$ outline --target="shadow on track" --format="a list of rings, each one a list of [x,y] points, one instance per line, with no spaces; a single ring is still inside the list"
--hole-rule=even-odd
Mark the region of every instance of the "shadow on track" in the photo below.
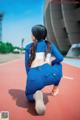
[[[16,101],[16,105],[19,107],[21,107],[25,109],[27,109],[28,112],[33,115],[36,116],[35,107],[34,102],[32,102],[28,101],[26,95],[25,96],[25,91],[18,89],[9,89],[9,93],[12,97],[14,101],[15,100]],[[43,93],[44,95],[44,103],[47,104],[48,102],[48,95],[50,94]]]

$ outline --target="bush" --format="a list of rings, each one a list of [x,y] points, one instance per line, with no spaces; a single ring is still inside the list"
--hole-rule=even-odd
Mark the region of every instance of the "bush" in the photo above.
[[[8,53],[13,52],[11,53],[16,53],[17,50],[19,54],[20,52],[26,50],[23,48],[19,48],[21,47],[14,46],[10,43],[9,42],[3,43],[5,42],[0,41],[0,53]]]
[[[0,42],[0,53],[9,53],[13,51],[13,45],[12,44],[7,42],[7,43]]]

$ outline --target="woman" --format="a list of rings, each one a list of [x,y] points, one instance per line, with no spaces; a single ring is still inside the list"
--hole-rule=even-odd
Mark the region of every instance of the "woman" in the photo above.
[[[62,65],[60,63],[63,59],[63,57],[54,44],[52,44],[49,42],[45,40],[47,35],[47,31],[45,27],[46,26],[40,25],[34,25],[36,26],[32,27],[32,40],[34,41],[26,46],[25,59],[25,63],[27,75],[27,79],[26,90],[25,92],[28,99],[28,100],[33,101],[34,99],[35,103],[35,109],[37,113],[38,114],[40,115],[44,113],[45,111],[45,107],[43,99],[43,94],[41,90],[44,87],[48,85],[54,85],[54,86],[52,91],[54,96],[55,95],[58,93],[58,86],[62,76]],[[55,58],[55,60],[51,61],[51,57],[54,56]]]

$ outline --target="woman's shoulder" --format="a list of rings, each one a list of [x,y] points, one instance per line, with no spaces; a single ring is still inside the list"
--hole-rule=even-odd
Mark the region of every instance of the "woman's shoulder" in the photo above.
[[[28,44],[27,44],[25,48],[27,50],[31,48],[32,44],[32,42]]]

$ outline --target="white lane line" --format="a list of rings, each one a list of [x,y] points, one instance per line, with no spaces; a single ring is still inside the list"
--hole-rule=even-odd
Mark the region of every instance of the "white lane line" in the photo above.
[[[73,77],[65,76],[62,77],[66,79],[73,80],[74,78]]]
[[[10,63],[16,62],[20,60],[23,60],[25,58],[19,58],[17,59],[12,60],[2,63],[0,63],[0,66],[6,65]]]

